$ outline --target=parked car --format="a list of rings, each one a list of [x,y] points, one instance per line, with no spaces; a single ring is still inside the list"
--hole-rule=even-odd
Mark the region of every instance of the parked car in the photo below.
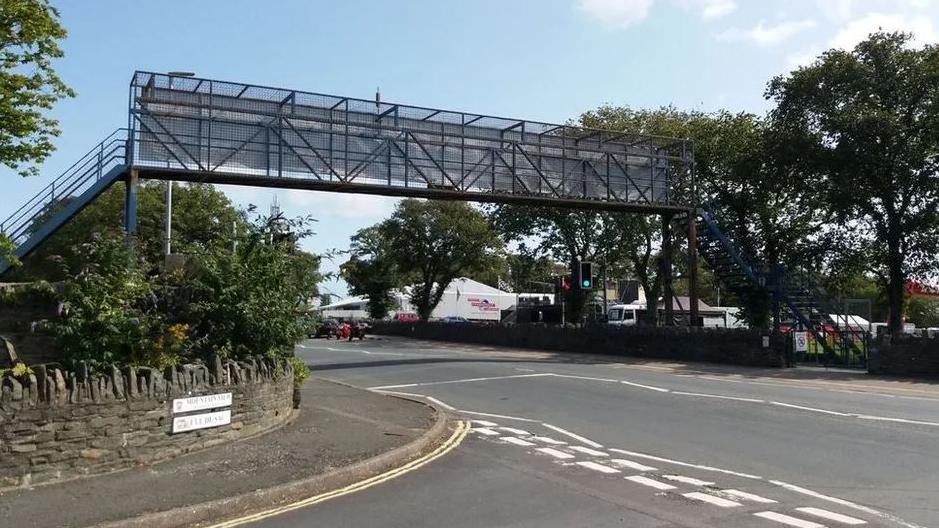
[[[338,332],[340,324],[336,319],[331,318],[327,318],[317,327],[314,335],[309,336],[315,338],[324,337],[328,339],[334,336],[338,336]]]
[[[401,322],[418,322],[419,318],[416,313],[403,312],[399,312],[394,316],[393,320]]]
[[[439,319],[440,322],[449,323],[469,323],[469,320],[467,318],[460,316],[447,316]]]

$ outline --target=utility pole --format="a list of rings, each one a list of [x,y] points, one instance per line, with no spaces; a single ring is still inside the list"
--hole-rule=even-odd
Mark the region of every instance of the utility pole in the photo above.
[[[166,183],[165,196],[164,243],[164,255],[169,256],[171,252],[172,218],[173,181],[169,179]]]

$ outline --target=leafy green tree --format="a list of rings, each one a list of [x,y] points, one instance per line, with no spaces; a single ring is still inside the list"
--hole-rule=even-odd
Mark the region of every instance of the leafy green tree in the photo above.
[[[851,50],[829,50],[814,63],[771,81],[766,95],[777,104],[772,112],[773,126],[783,140],[782,162],[803,174],[803,185],[817,190],[823,202],[850,237],[873,242],[863,245],[869,269],[885,282],[891,317],[890,333],[900,335],[904,302],[904,286],[907,278],[936,271],[939,248],[939,156],[939,47],[931,45],[918,49],[911,47],[912,35],[900,33],[875,33]]]
[[[425,201],[410,199],[400,202],[392,216],[377,226],[377,234],[387,246],[389,259],[400,273],[413,278],[415,282],[411,294],[411,301],[422,319],[427,320],[438,303],[450,282],[461,275],[471,275],[491,265],[492,258],[502,250],[502,244],[488,219],[478,210],[464,202],[438,201]]]
[[[392,295],[392,290],[403,285],[401,276],[390,254],[390,240],[384,236],[382,224],[360,229],[352,238],[350,250],[351,258],[340,266],[340,275],[347,283],[353,295],[367,296],[369,316],[375,319],[383,319],[395,306],[395,301]]]
[[[209,184],[174,184],[172,246],[174,253],[186,253],[198,251],[217,245],[230,248],[234,233],[246,230],[246,222],[242,213],[235,208],[225,194]],[[26,280],[43,279],[55,281],[64,278],[61,267],[54,259],[64,259],[73,267],[78,265],[82,256],[71,250],[88,241],[97,233],[118,233],[123,229],[124,195],[123,183],[117,183],[85,208],[24,260],[24,266],[10,273],[11,280]],[[165,183],[157,181],[141,182],[138,192],[138,234],[136,240],[136,250],[147,266],[156,267],[162,262],[163,248],[165,204],[164,199]],[[40,216],[34,223],[38,228],[57,209]]]
[[[914,323],[917,328],[926,328],[939,327],[939,298],[920,296],[911,296],[907,302],[907,318],[908,322]]]
[[[58,100],[76,95],[60,78],[52,67],[52,60],[64,56],[58,42],[66,37],[66,30],[59,24],[59,12],[45,0],[0,0],[0,162],[25,176],[37,174],[38,167],[55,148],[51,139],[59,135],[58,122],[45,114]]]

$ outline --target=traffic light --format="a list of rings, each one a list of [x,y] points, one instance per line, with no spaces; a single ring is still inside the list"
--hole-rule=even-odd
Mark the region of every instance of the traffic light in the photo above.
[[[592,262],[580,262],[579,277],[580,282],[579,287],[586,290],[594,289],[594,276],[592,266],[593,266]]]

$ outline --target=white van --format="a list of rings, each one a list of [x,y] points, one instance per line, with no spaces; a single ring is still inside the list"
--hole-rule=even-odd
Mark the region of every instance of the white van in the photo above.
[[[639,313],[646,309],[646,305],[634,304],[617,304],[609,307],[607,311],[607,324],[614,325],[631,326],[637,324]]]

